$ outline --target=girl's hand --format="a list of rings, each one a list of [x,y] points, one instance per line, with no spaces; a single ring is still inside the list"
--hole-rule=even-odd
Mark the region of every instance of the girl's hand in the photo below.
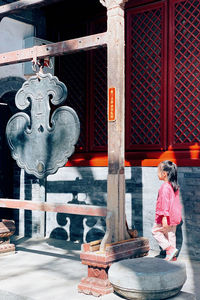
[[[162,231],[165,232],[167,231],[168,226],[167,217],[164,216],[162,219],[162,227],[163,227]]]

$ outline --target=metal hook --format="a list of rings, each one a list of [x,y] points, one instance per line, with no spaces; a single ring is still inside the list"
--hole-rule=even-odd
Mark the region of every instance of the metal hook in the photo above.
[[[49,64],[48,68],[51,69],[53,69],[53,64],[52,59],[53,58],[49,57]]]
[[[33,53],[32,66],[32,70],[35,72],[37,72],[37,46],[34,46],[33,49]]]
[[[32,59],[32,70],[35,72],[37,72],[37,63],[35,63]]]

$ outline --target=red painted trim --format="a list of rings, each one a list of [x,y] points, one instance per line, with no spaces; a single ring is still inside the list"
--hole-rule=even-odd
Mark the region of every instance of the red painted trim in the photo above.
[[[107,153],[76,153],[70,158],[66,165],[67,166],[85,167],[92,166],[98,166],[102,167],[104,166],[108,166],[108,160]]]
[[[162,151],[154,151],[146,153],[142,152],[131,153],[127,153],[126,158],[126,165],[132,166],[136,165],[139,166],[157,166],[161,161],[166,160],[170,160],[174,162],[179,166],[200,166],[200,148],[199,150],[195,150],[191,149],[190,151],[169,151],[171,150],[160,152]]]
[[[190,151],[170,151],[172,150],[164,151],[132,152],[127,152],[125,158],[125,166],[157,166],[161,161],[166,160],[170,160],[174,162],[179,166],[193,166],[200,167],[200,147],[197,151],[191,148]],[[77,153],[72,156],[66,165],[66,166],[85,167],[93,166],[94,167],[108,167],[108,159],[106,153]]]
[[[156,1],[154,0],[130,0],[126,3],[125,8],[125,10],[130,8],[142,6],[150,4]],[[161,2],[163,2],[162,0]]]

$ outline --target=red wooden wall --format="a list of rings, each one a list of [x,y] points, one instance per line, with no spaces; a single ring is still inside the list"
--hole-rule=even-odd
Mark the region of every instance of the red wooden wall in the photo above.
[[[182,1],[178,0],[171,0],[167,1],[160,1],[155,3],[142,1],[142,6],[136,7],[136,1],[132,1],[133,8],[130,2],[127,12],[127,40],[126,69],[127,95],[126,99],[128,108],[126,118],[126,126],[127,130],[126,139],[126,144],[127,150],[137,151],[137,149],[144,152],[135,153],[135,158],[146,160],[146,165],[156,164],[156,160],[170,159],[174,160],[180,165],[199,165],[200,135],[200,110],[199,87],[200,83],[199,68],[199,61],[200,9],[200,5],[199,1],[191,0]]]
[[[200,72],[200,2],[196,0],[166,0],[160,1],[146,0],[134,1],[129,1],[125,9],[126,21],[126,137],[126,165],[156,166],[163,159],[171,159],[181,166],[200,166]],[[76,150],[68,165],[91,165],[102,166],[107,165],[107,66],[106,48],[83,53],[60,57],[57,72],[58,77],[65,82],[69,90],[69,95],[66,103],[74,108],[78,113],[81,123],[81,134]],[[87,19],[84,24],[76,22],[75,35],[80,36],[106,31],[106,14],[102,15]],[[59,30],[60,40],[68,38],[62,24]]]

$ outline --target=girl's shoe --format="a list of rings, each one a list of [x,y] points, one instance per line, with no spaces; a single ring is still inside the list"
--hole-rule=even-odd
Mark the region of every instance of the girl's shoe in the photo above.
[[[178,249],[171,247],[170,248],[166,250],[166,256],[165,260],[168,261],[169,261],[173,260],[174,256],[175,258],[178,252]]]
[[[177,256],[174,256],[172,260],[173,261],[177,261]]]

